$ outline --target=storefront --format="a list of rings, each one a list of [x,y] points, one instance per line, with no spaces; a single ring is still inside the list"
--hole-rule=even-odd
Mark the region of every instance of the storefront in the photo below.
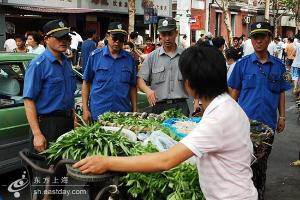
[[[87,29],[95,29],[100,37],[101,39],[105,35],[109,22],[114,21],[120,21],[128,25],[128,0],[46,0],[48,1],[40,0],[0,0],[1,7],[0,12],[0,45],[2,49],[5,38],[5,32],[18,33],[24,34],[27,31],[35,30],[36,31],[42,30],[42,26],[49,20],[60,18],[64,19],[68,22],[70,26],[75,27],[82,36]],[[171,16],[171,0],[136,0],[136,7],[135,30],[144,36],[145,30],[149,27],[143,23],[144,8],[148,6],[153,7],[157,9],[158,16],[163,17]]]

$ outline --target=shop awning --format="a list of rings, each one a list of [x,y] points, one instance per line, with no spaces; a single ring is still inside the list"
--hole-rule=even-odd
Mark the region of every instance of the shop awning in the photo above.
[[[94,9],[76,8],[65,8],[47,7],[42,7],[24,6],[13,6],[16,8],[24,10],[32,11],[36,12],[51,13],[66,13],[73,14],[84,13],[97,12],[106,11],[103,9]]]

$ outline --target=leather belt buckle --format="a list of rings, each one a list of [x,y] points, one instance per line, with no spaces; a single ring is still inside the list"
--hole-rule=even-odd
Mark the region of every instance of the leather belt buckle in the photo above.
[[[168,104],[172,104],[173,102],[173,100],[171,98],[170,100],[166,100],[167,105]]]

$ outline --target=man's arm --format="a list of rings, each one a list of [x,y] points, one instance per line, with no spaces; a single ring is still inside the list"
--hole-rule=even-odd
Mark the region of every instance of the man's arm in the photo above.
[[[240,91],[236,89],[234,89],[229,87],[229,93],[232,98],[236,101],[238,100]]]
[[[138,77],[137,81],[137,85],[139,89],[146,93],[148,101],[151,106],[154,106],[156,103],[157,98],[156,95],[155,91],[154,91],[148,86],[147,85],[143,78],[139,77]]]
[[[26,115],[28,121],[34,137],[33,142],[34,148],[39,152],[44,151],[47,147],[46,139],[40,129],[37,116],[36,106],[33,100],[26,98],[24,100],[24,104]]]
[[[94,156],[88,157],[80,161],[73,165],[75,168],[79,168],[82,173],[90,173],[95,174],[102,173],[108,171],[136,172],[152,172],[163,171],[168,170],[179,164],[192,156],[193,156],[193,152],[189,149],[182,143],[178,143],[168,150],[164,152],[153,153],[145,155],[136,156],[128,157],[116,157]]]
[[[132,86],[130,89],[130,99],[132,107],[132,112],[136,112],[137,110],[137,88],[136,86]]]
[[[88,104],[89,104],[90,87],[91,83],[84,80],[82,86],[82,98],[83,114],[83,120],[88,123],[91,122],[92,118],[91,120],[91,114],[89,110]]]
[[[285,93],[284,91],[280,93],[278,111],[279,109],[279,117],[277,125],[277,129],[278,133],[282,132],[284,130],[285,126]]]

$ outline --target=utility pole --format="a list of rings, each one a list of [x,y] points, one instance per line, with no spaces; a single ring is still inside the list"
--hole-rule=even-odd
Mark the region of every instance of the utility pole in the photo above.
[[[270,15],[269,17],[270,11],[270,0],[265,0],[265,22],[270,22]]]

